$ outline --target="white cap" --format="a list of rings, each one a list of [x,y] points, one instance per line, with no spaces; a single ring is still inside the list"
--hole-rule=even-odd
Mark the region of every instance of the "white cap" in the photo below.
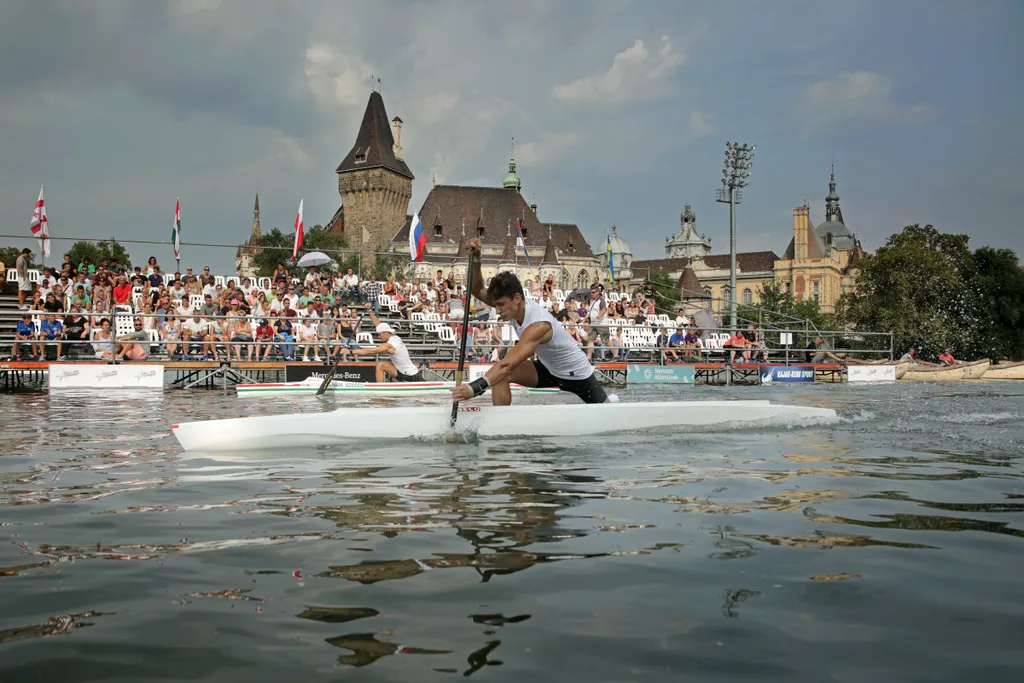
[[[395,334],[395,330],[388,324],[383,322],[377,325],[375,329],[378,334],[383,333],[388,333]]]

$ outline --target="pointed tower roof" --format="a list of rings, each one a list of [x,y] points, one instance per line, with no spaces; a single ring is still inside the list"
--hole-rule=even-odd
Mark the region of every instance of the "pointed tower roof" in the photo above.
[[[374,91],[370,96],[354,146],[336,170],[338,174],[372,168],[384,168],[411,179],[415,178],[406,163],[396,157],[393,133],[380,92]]]
[[[457,251],[455,255],[455,260],[462,259],[468,259],[469,255],[469,241],[466,235],[465,228],[465,224],[463,221],[462,226],[462,232]]]
[[[249,242],[250,246],[252,244],[261,237],[260,216],[259,196],[257,191],[255,199],[252,228]]]
[[[684,269],[679,280],[679,284],[681,292],[682,299],[693,298],[708,298],[703,289],[702,285],[691,266],[687,265]]]
[[[836,189],[836,182],[833,164],[830,176],[829,192],[825,199],[825,221],[818,225],[814,231],[819,239],[823,240],[823,245],[826,249],[833,246],[839,249],[853,249],[856,241],[853,234],[845,224],[839,202],[840,199]]]
[[[548,224],[548,236],[543,257],[541,261],[541,265],[557,265],[559,263],[552,231],[552,226]]]
[[[514,138],[513,138],[509,161],[509,173],[503,183],[503,187],[510,190],[521,191],[521,183],[516,173],[516,165],[514,157]]]
[[[511,232],[511,222],[509,221],[507,228],[507,232],[502,252],[498,263],[516,263],[515,240]]]

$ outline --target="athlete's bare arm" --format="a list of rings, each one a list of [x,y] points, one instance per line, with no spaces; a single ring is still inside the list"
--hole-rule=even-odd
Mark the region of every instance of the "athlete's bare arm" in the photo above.
[[[494,365],[485,375],[491,386],[508,381],[509,377],[514,370],[533,355],[539,345],[549,342],[552,336],[552,328],[550,322],[538,321],[525,328],[513,348],[506,354],[504,358]]]
[[[383,343],[375,347],[360,348],[352,351],[352,355],[374,355],[380,353],[386,353],[392,356],[395,352],[395,348],[391,345],[387,343]]]
[[[481,269],[480,258],[476,258],[473,268],[473,291],[470,293],[476,298],[489,306],[494,306],[488,295]],[[474,239],[469,245],[469,249],[479,257],[482,247],[482,241],[479,239]],[[470,302],[467,301],[466,305],[469,306]]]

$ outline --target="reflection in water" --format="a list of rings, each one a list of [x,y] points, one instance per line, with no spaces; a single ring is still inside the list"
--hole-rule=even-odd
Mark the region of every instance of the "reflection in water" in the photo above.
[[[30,639],[70,633],[74,629],[93,626],[93,622],[83,620],[95,617],[104,616],[104,613],[93,611],[71,613],[50,617],[43,624],[34,624],[0,631],[0,644],[10,643]]]
[[[501,640],[493,640],[488,642],[485,646],[475,651],[468,656],[467,660],[470,666],[462,675],[469,676],[486,666],[498,666],[504,663],[500,660],[492,660],[488,659],[489,654],[495,650],[501,644]]]
[[[357,633],[325,639],[327,643],[340,648],[351,650],[353,654],[339,656],[338,661],[342,664],[357,667],[366,666],[386,656],[397,654],[430,655],[438,655],[449,654],[451,650],[438,650],[406,646],[391,642],[378,640],[376,634],[370,633]]]
[[[739,606],[762,595],[760,591],[744,589],[729,589],[724,592],[724,600],[722,608],[722,613],[728,618],[734,619],[739,617]]]
[[[328,623],[343,623],[369,617],[378,616],[380,611],[370,608],[334,608],[313,606],[315,607],[308,607],[297,615],[298,618],[308,619]]]

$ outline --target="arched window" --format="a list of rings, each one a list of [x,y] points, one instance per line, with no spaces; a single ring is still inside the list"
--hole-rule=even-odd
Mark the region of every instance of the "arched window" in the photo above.
[[[751,288],[745,288],[742,293],[742,304],[749,306],[753,304],[752,297],[753,294]]]
[[[827,232],[825,238],[825,242],[826,246],[832,246],[833,242],[833,235],[831,232]]]
[[[590,284],[590,275],[585,269],[578,272],[576,279],[576,288],[588,288]]]
[[[722,290],[721,298],[726,301],[731,301],[731,290],[729,285],[723,285]]]
[[[560,281],[560,287],[567,296],[572,289],[572,282],[571,277],[569,271],[563,268],[561,272]]]
[[[713,294],[712,288],[710,286],[706,285],[703,288],[703,292],[707,298],[712,298]]]

